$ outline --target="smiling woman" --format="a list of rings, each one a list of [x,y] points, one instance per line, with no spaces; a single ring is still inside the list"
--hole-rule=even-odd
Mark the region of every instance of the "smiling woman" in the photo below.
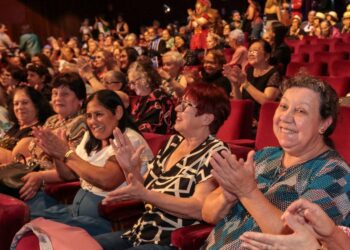
[[[350,177],[349,167],[333,148],[329,137],[336,125],[338,101],[335,91],[326,83],[306,75],[298,75],[284,83],[283,96],[274,116],[273,129],[281,147],[267,147],[256,153],[250,151],[246,162],[238,161],[232,154],[214,154],[211,161],[213,165],[213,176],[221,186],[208,196],[202,209],[204,220],[217,225],[208,238],[207,249],[237,249],[242,247],[240,236],[247,231],[259,231],[272,234],[282,234],[289,230],[281,219],[282,212],[295,200],[303,198],[318,204],[336,224],[349,224],[349,214],[350,200],[347,194]]]
[[[124,108],[121,100],[116,93],[110,90],[101,90],[93,94],[88,98],[86,106],[86,120],[88,128],[76,150],[72,150],[66,142],[47,129],[36,129],[34,133],[37,140],[41,148],[50,156],[55,159],[56,171],[63,180],[73,180],[78,177],[81,182],[81,188],[76,195],[72,205],[67,207],[55,201],[44,193],[40,192],[36,197],[28,202],[31,209],[31,218],[42,217],[71,225],[82,227],[92,235],[99,234],[112,231],[112,226],[110,222],[100,216],[98,210],[99,202],[107,195],[108,191],[115,189],[122,184],[125,180],[124,174],[113,154],[114,154],[110,141],[113,137],[113,130],[118,127],[135,148],[143,144],[144,150],[142,159],[146,161],[150,160],[153,156],[150,149],[142,136],[138,133],[137,129],[130,119],[127,112]],[[139,170],[142,174],[147,170],[144,163]]]

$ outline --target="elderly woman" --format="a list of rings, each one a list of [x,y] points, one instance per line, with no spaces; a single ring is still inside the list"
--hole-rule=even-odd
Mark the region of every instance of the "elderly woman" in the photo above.
[[[213,189],[215,185],[211,173],[210,155],[214,152],[227,151],[225,144],[213,136],[228,116],[230,111],[229,99],[219,87],[202,84],[192,84],[186,90],[182,102],[176,107],[177,117],[175,128],[179,135],[172,136],[167,144],[148,165],[148,171],[144,179],[138,172],[136,163],[140,149],[131,153],[127,142],[119,132],[115,132],[116,144],[114,148],[116,157],[128,180],[128,186],[119,189],[110,193],[103,202],[109,202],[127,199],[137,199],[145,202],[146,211],[133,227],[132,229],[126,232],[116,232],[95,237],[105,249],[150,249],[172,249],[170,245],[170,238],[172,231],[183,226],[195,224],[202,220],[201,211],[204,199]],[[129,159],[132,154],[134,160]]]
[[[115,158],[112,146],[110,145],[110,141],[113,136],[113,131],[117,126],[128,139],[133,147],[139,147],[148,148],[144,152],[142,159],[145,161],[151,160],[153,156],[143,137],[137,131],[137,129],[130,119],[127,112],[124,108],[121,100],[115,92],[110,90],[101,90],[91,95],[87,101],[86,121],[88,126],[88,131],[86,131],[82,140],[75,150],[71,149],[69,145],[50,131],[46,129],[38,129],[34,131],[35,137],[38,139],[40,147],[48,154],[55,159],[56,170],[59,176],[65,180],[75,180],[78,176],[81,181],[81,188],[76,195],[72,205],[68,207],[61,204],[46,195],[42,192],[29,202],[32,217],[43,217],[71,225],[83,227],[92,235],[104,233],[112,231],[111,223],[99,215],[98,206],[101,200],[106,196],[108,192],[120,186],[125,180],[123,172]],[[146,170],[146,164],[140,170],[143,174]]]
[[[285,209],[294,201],[300,198],[305,198],[317,204],[338,224],[349,224],[350,220],[349,212],[350,202],[348,194],[349,167],[333,148],[329,137],[335,128],[337,117],[338,98],[334,90],[324,82],[305,75],[298,75],[285,83],[283,90],[283,96],[273,118],[273,127],[274,133],[281,147],[268,147],[259,151],[254,155],[253,151],[249,153],[246,161],[239,160],[233,155],[226,152],[220,154],[213,154],[211,161],[214,169],[213,174],[220,186],[206,198],[202,212],[204,220],[217,225],[210,235],[207,242],[207,249],[237,249],[241,247],[241,241],[238,237],[247,231],[261,231],[265,233],[278,234],[289,231],[280,217]]]
[[[259,115],[260,107],[264,102],[276,100],[280,94],[279,90],[280,78],[276,68],[275,68],[268,63],[272,52],[271,47],[265,40],[259,40],[252,43],[248,51],[248,63],[253,67],[249,67],[245,70],[243,70],[238,67],[225,67],[224,75],[228,77],[234,88],[232,94],[235,99],[252,99],[255,105],[254,110],[254,116],[257,121]]]
[[[233,54],[230,62],[226,64],[226,66],[230,66],[239,65],[244,70],[248,62],[248,51],[244,44],[245,42],[245,38],[244,34],[241,30],[237,29],[234,30],[229,33],[229,43],[230,47],[234,50],[234,54]]]
[[[131,64],[129,70],[128,69],[129,88],[134,91],[139,98],[138,99],[135,106],[132,106],[131,114],[132,114],[138,127],[141,132],[150,132],[162,134],[167,134],[172,133],[175,119],[174,106],[170,96],[165,93],[160,87],[161,83],[161,78],[157,71],[153,67],[151,60],[147,57],[140,57],[137,61]]]
[[[84,81],[75,73],[62,73],[57,75],[53,81],[52,97],[51,100],[53,109],[56,114],[48,118],[43,127],[57,133],[63,133],[71,146],[71,147],[75,148],[80,142],[86,129],[85,118],[83,114],[82,107],[86,97],[86,91]],[[24,183],[23,187],[19,190],[19,194],[22,199],[28,200],[34,197],[40,188],[45,182],[62,181],[61,179],[57,177],[55,169],[55,161],[41,149],[35,140],[33,140],[28,147],[30,155],[27,159],[27,163],[39,165],[42,171],[36,172],[32,172],[23,177],[22,179]],[[17,189],[14,195],[18,196]]]
[[[293,231],[294,233],[286,235],[275,235],[256,232],[248,232],[243,234],[240,238],[243,242],[242,247],[252,250],[265,249],[281,249],[290,250],[297,249],[301,250],[318,249],[324,249],[339,250],[348,249],[350,245],[350,232],[348,227],[336,226],[332,219],[323,211],[321,207],[304,199],[299,199],[291,204],[283,214],[281,218]]]
[[[181,54],[175,51],[169,51],[162,56],[163,67],[158,70],[158,72],[163,79],[162,84],[162,88],[170,95],[177,97],[181,97],[185,88],[186,88],[187,84],[186,77],[182,74],[182,70],[184,65],[184,61]]]
[[[52,115],[52,111],[48,102],[38,91],[31,87],[25,86],[20,86],[15,89],[11,107],[10,108],[10,117],[14,124],[10,130],[0,139],[0,164],[11,163],[17,154],[21,154],[26,157],[29,156],[28,146],[32,138],[32,127],[44,124],[47,118]]]

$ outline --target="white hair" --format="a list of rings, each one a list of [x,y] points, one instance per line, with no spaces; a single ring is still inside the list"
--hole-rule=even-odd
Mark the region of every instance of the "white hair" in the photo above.
[[[236,29],[232,31],[229,34],[229,39],[233,39],[236,40],[237,45],[243,45],[245,41],[245,36],[243,32],[239,29]]]

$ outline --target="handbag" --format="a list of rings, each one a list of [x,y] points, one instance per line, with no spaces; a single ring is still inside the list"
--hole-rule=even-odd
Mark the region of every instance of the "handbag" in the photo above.
[[[17,154],[15,158],[15,161],[4,166],[0,167],[0,185],[3,185],[9,188],[16,189],[20,189],[24,184],[21,178],[27,174],[34,171],[39,171],[40,169],[40,165],[32,161],[28,164],[27,163],[25,157],[21,154]],[[22,160],[23,162],[20,161]]]

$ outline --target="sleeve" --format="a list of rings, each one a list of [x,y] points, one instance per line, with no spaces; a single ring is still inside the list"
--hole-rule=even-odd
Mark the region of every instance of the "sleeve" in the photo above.
[[[70,144],[75,148],[79,145],[87,128],[84,117],[83,115],[80,115],[74,119],[69,126],[67,130],[67,137]]]
[[[270,77],[266,86],[267,87],[272,87],[279,88],[280,86],[281,79],[279,74],[276,70]]]
[[[350,185],[347,184],[350,183],[350,175],[348,171],[342,166],[336,162],[334,162],[321,169],[314,177],[309,180],[309,184],[306,186],[301,195],[304,198],[312,202],[317,204],[334,220],[336,224],[350,225],[350,202],[349,198],[350,194]]]

